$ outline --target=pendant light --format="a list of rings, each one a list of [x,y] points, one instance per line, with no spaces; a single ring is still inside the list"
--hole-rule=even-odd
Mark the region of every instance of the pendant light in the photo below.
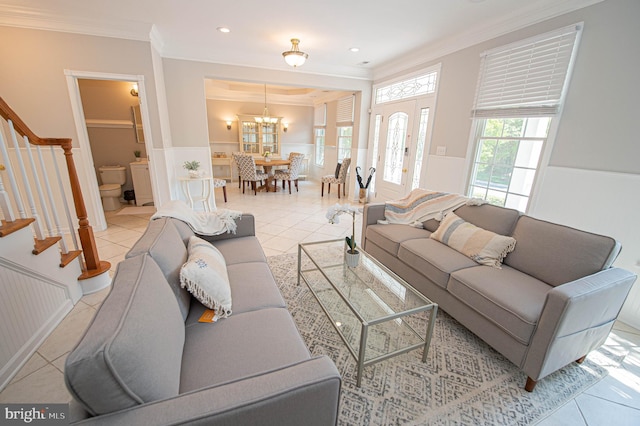
[[[264,86],[264,106],[263,115],[260,117],[254,117],[254,120],[258,123],[269,124],[278,122],[278,118],[274,117],[270,117],[269,112],[267,107],[266,90],[266,83]]]
[[[286,63],[291,66],[294,67],[302,66],[305,62],[308,57],[308,54],[299,50],[298,44],[301,43],[299,39],[294,38],[290,40],[292,44],[291,50],[283,52],[282,54],[284,58]]]

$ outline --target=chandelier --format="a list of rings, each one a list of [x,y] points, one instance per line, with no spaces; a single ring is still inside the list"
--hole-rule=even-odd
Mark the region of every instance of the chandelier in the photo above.
[[[264,86],[264,106],[263,115],[260,117],[254,117],[254,120],[258,123],[269,124],[278,122],[278,118],[276,117],[270,117],[269,112],[267,107],[266,92],[266,83]]]
[[[308,54],[299,50],[298,44],[301,43],[299,39],[294,38],[290,40],[292,44],[291,50],[283,52],[282,54],[284,58],[286,63],[291,66],[294,67],[302,66],[305,62],[308,57]]]

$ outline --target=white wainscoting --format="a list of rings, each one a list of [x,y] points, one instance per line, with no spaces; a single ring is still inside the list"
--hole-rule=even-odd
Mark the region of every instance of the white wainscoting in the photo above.
[[[614,264],[640,275],[640,224],[638,219],[640,211],[640,175],[587,170],[559,167],[548,167],[540,185],[534,205],[529,213],[535,217],[563,224],[596,233],[607,235],[617,239],[622,245],[622,251]],[[640,330],[640,283],[636,281],[620,315],[622,321]]]
[[[3,284],[0,288],[0,346],[0,390],[6,386],[11,379],[28,360],[44,340],[72,308],[73,304],[67,288],[64,284],[58,283],[50,278],[3,258],[0,258],[0,280]]]

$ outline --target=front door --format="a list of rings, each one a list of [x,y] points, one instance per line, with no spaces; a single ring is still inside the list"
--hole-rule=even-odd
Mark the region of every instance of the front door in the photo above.
[[[416,105],[416,100],[392,103],[381,107],[381,124],[379,132],[379,145],[375,188],[377,200],[392,200],[400,198],[410,191],[412,173],[409,166],[412,162],[411,157],[416,153],[411,148],[411,144],[413,129],[413,121]]]

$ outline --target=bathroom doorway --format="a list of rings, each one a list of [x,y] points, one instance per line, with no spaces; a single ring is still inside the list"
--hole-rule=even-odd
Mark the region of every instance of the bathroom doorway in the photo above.
[[[116,75],[96,73],[67,72],[69,91],[79,140],[81,160],[77,161],[78,169],[82,168],[87,178],[85,200],[90,220],[98,230],[106,229],[106,223],[99,185],[103,183],[100,177],[99,169],[104,166],[122,165],[126,170],[126,177],[119,198],[123,206],[129,202],[125,198],[132,198],[133,182],[130,164],[148,160],[149,147],[152,146],[149,128],[148,112],[144,100],[144,82],[142,76]],[[146,203],[154,204],[153,186],[149,181],[149,194]],[[152,171],[147,166],[147,175]]]

